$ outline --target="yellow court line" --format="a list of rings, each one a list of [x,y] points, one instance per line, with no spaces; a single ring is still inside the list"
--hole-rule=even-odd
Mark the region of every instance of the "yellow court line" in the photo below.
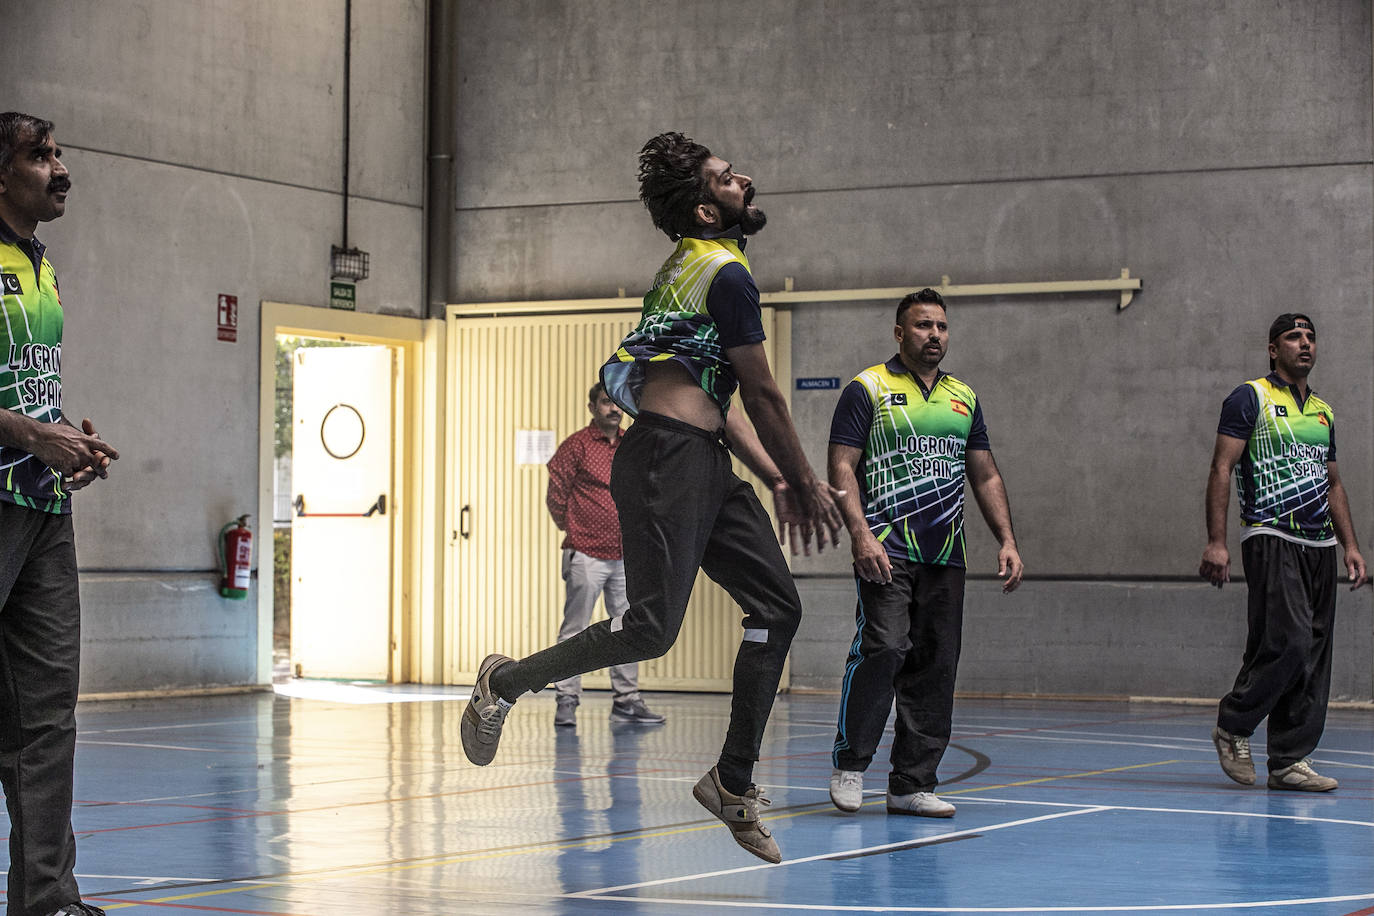
[[[940,792],[939,795],[963,795],[1038,784],[1068,779],[1083,778],[1138,769],[1179,763],[1179,760],[1165,760],[1150,763],[1138,764],[1106,769],[1061,775],[998,785],[985,786]],[[780,815],[769,820],[780,819],[810,813],[804,811]],[[883,798],[864,803],[864,807],[868,806],[887,803]]]
[[[488,861],[511,856],[558,851],[687,834],[722,828],[722,823],[708,823],[694,826],[614,837],[604,837],[568,843],[547,843],[496,851],[481,851],[440,859],[408,864],[346,867],[306,879],[293,877],[292,884],[316,882],[344,876],[383,874],[478,861]],[[1108,774],[1178,763],[1178,759],[1046,777],[1010,783],[943,792],[942,795],[962,795]],[[187,899],[282,885],[260,885],[255,887],[230,888],[182,896],[115,905],[106,909]],[[762,818],[768,822],[818,813],[809,809]],[[876,799],[866,805],[885,804],[885,799]]]

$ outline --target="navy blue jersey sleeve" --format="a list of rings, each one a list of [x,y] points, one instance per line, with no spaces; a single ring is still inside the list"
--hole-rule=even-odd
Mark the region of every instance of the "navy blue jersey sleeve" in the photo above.
[[[843,390],[834,412],[830,434],[830,443],[844,445],[862,449],[867,445],[873,415],[872,404],[867,390],[859,381],[854,380]]]
[[[1250,384],[1241,384],[1223,402],[1217,433],[1248,441],[1253,432],[1258,415],[1258,396]]]
[[[720,269],[713,280],[706,299],[707,310],[716,324],[721,346],[726,349],[761,342],[766,339],[762,324],[759,294],[756,284],[746,268],[740,262],[731,262]]]
[[[1329,428],[1329,443],[1328,452],[1326,460],[1330,462],[1336,461],[1336,444],[1334,420],[1331,420]]]
[[[991,450],[990,441],[982,409],[981,398],[975,404],[972,419],[972,423],[965,450]]]

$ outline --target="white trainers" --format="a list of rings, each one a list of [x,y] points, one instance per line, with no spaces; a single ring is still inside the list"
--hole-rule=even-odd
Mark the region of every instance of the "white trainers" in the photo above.
[[[1273,771],[1268,775],[1268,788],[1301,791],[1321,792],[1335,790],[1339,785],[1336,779],[1318,774],[1311,766],[1311,758],[1306,758],[1282,769]]]
[[[832,772],[829,785],[829,791],[832,802],[839,810],[847,812],[855,812],[861,807],[863,791],[863,773],[859,771],[849,771],[836,768]]]
[[[759,806],[771,804],[770,800],[763,796],[758,786],[752,785],[743,795],[737,796],[727,791],[720,783],[717,770],[714,766],[693,788],[693,795],[699,803],[724,823],[730,830],[735,841],[747,851],[773,864],[781,862],[780,850],[769,829],[759,821]]]
[[[1242,785],[1253,785],[1255,781],[1255,772],[1248,737],[1233,735],[1217,726],[1212,729],[1212,739],[1217,751],[1221,768],[1229,778]]]
[[[496,752],[505,718],[514,703],[504,701],[491,690],[489,682],[492,672],[514,660],[499,654],[490,654],[479,665],[477,681],[472,690],[470,699],[462,714],[460,726],[460,735],[465,755],[475,765],[484,766],[490,763]]]
[[[918,792],[906,795],[895,795],[889,790],[886,800],[888,814],[909,815],[937,818],[950,818],[955,814],[956,808],[953,804],[946,802],[930,792]]]

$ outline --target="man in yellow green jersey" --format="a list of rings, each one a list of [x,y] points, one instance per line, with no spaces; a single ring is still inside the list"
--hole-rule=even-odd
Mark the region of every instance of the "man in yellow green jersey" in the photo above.
[[[89,419],[78,429],[66,420],[62,403],[61,351],[64,317],[54,270],[35,234],[38,224],[63,216],[70,180],[48,121],[16,112],[0,113],[0,358],[0,531],[0,772],[11,822],[7,907],[8,916],[61,916],[104,912],[81,901],[73,871],[76,854],[71,817],[80,641],[80,613],[70,494],[105,474],[116,451],[96,435]]]
[[[725,589],[744,611],[742,638],[735,663],[730,724],[718,762],[694,787],[693,797],[727,825],[739,846],[771,862],[781,861],[778,847],[758,813],[765,799],[751,778],[789,647],[801,617],[800,600],[771,523],[754,490],[731,471],[731,452],[770,485],[780,519],[798,535],[794,547],[837,540],[840,518],[831,488],[817,479],[804,456],[783,397],[767,364],[757,288],[744,253],[746,238],[764,228],[764,215],[754,204],[753,180],[684,135],[674,132],[653,137],[639,152],[640,195],[658,228],[677,244],[644,298],[642,320],[601,370],[606,393],[637,420],[616,450],[610,485],[621,525],[628,610],[615,620],[601,621],[553,647],[517,661],[495,654],[484,660],[461,726],[465,754],[483,766],[494,757],[505,715],[519,695],[582,672],[662,656],[675,642],[699,568]],[[729,408],[737,387],[748,415]]]
[[[1242,523],[1241,551],[1248,596],[1248,635],[1241,668],[1231,692],[1221,700],[1212,735],[1223,771],[1234,781],[1248,786],[1256,780],[1248,739],[1267,716],[1267,787],[1280,790],[1329,791],[1338,787],[1338,780],[1315,772],[1309,759],[1323,732],[1330,684],[1337,573],[1336,544],[1341,545],[1352,590],[1369,581],[1336,462],[1335,418],[1331,407],[1310,388],[1307,380],[1317,358],[1315,322],[1303,313],[1283,313],[1270,325],[1268,350],[1271,373],[1238,386],[1224,401],[1206,491],[1207,542],[1198,572],[1218,588],[1230,579],[1226,513],[1229,477],[1235,469]]]
[[[966,564],[963,513],[966,476],[988,525],[999,542],[998,563],[1005,593],[1018,587],[1024,569],[1015,540],[1004,482],[994,461],[980,401],[969,385],[940,369],[950,338],[945,302],[937,291],[927,288],[905,296],[897,306],[894,334],[900,349],[892,358],[859,374],[841,394],[832,422],[828,460],[831,486],[845,494],[839,501],[851,539],[857,593],[856,634],[846,659],[829,792],[836,807],[849,813],[861,808],[863,773],[871,763],[895,700],[897,714],[885,805],[889,814],[951,818],[956,807],[935,795],[936,770],[950,739],[955,679],[960,647]]]

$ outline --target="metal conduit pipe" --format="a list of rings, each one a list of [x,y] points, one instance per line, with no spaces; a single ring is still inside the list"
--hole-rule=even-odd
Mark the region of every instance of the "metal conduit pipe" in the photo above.
[[[427,86],[426,186],[424,196],[425,270],[425,317],[443,319],[452,294],[454,256],[452,249],[454,209],[454,150],[456,145],[457,27],[456,0],[430,0],[427,19]]]

